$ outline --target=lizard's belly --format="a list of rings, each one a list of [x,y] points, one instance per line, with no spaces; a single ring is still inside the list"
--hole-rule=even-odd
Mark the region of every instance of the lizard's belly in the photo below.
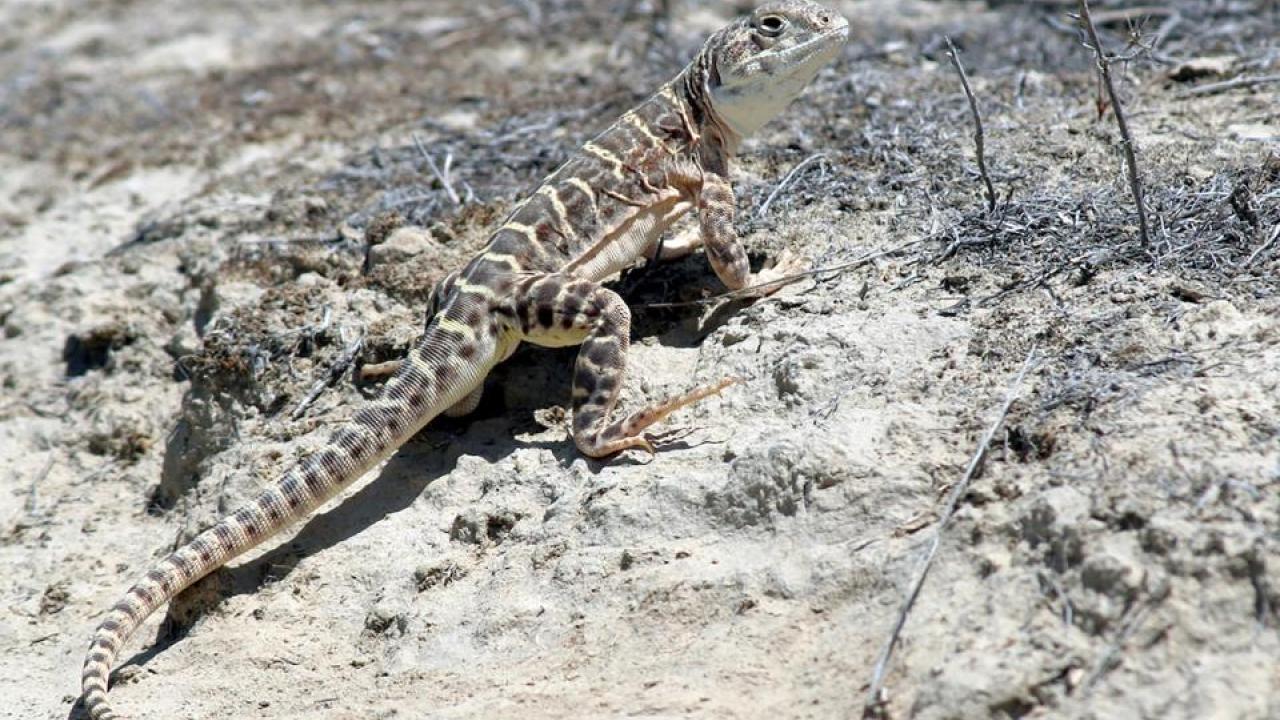
[[[651,255],[662,233],[692,208],[692,203],[682,194],[674,192],[670,196],[663,198],[658,202],[636,210],[603,234],[599,239],[582,249],[564,268],[566,273],[596,281],[601,281],[633,265],[637,259]]]

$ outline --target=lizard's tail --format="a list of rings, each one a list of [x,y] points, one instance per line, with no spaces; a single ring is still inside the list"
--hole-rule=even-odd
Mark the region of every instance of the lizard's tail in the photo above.
[[[114,660],[129,638],[153,611],[202,577],[269,538],[295,520],[311,512],[392,453],[401,444],[466,392],[469,381],[484,377],[480,370],[453,372],[448,382],[432,369],[450,361],[442,350],[430,331],[384,388],[382,396],[361,408],[350,423],[333,434],[325,448],[295,464],[277,484],[265,490],[247,504],[166,557],[133,585],[96,629],[82,671],[83,706],[93,720],[118,719],[108,704],[108,679]]]

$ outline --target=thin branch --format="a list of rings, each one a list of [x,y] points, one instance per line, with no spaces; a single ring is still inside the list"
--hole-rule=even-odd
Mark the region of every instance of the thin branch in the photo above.
[[[1257,258],[1280,239],[1280,223],[1273,229],[1268,240],[1253,251],[1247,259],[1239,266],[1241,270],[1247,269],[1254,263]]]
[[[452,153],[446,153],[444,170],[442,172],[426,149],[417,133],[412,133],[412,139],[419,152],[426,160],[432,172],[443,187],[448,197],[455,206],[460,206],[462,202],[452,185],[450,175],[452,160]]]
[[[777,196],[792,183],[793,179],[804,169],[816,162],[821,161],[826,162],[826,155],[822,153],[818,153],[808,157],[791,169],[779,184],[770,194],[765,201],[755,213],[754,217],[759,218],[766,214],[769,208]]]
[[[1148,601],[1139,606],[1129,617],[1098,660],[1094,668],[1083,683],[1083,697],[1088,698],[1092,693],[1097,683],[1110,671],[1116,667],[1124,646],[1132,635],[1145,620],[1156,603]]]
[[[324,389],[340,378],[347,368],[351,366],[364,344],[364,336],[362,332],[343,352],[330,368],[327,376],[316,381],[307,394],[291,414],[291,419],[298,419],[306,410],[322,393]]]
[[[1196,96],[1213,94],[1239,88],[1249,88],[1272,83],[1280,83],[1280,74],[1271,75],[1235,78],[1235,79],[1201,85],[1176,93],[1174,97],[1180,99]]]
[[[254,238],[244,238],[236,241],[239,245],[248,246],[265,246],[295,244],[334,244],[342,242],[344,238],[339,235],[329,235],[327,236],[319,236],[288,238],[284,237]]]
[[[1150,247],[1150,236],[1141,181],[1138,169],[1134,142],[1117,92],[1112,79],[1109,61],[1098,35],[1090,14],[1087,0],[1078,0],[1080,15],[1079,19],[1087,33],[1097,60],[1100,76],[1109,96],[1121,137],[1121,142],[1128,170],[1128,178],[1137,208],[1142,242],[1146,247]]]
[[[898,617],[875,665],[863,713],[864,718],[878,718],[882,702],[881,694],[885,673],[908,616],[921,590],[940,544],[942,536],[952,518],[961,498],[965,495],[971,481],[984,461],[988,448],[1008,414],[1012,405],[1019,398],[1019,389],[1027,373],[1037,362],[1035,357],[1037,348],[1034,344],[1028,353],[1020,370],[1006,390],[1006,397],[996,417],[985,432],[962,477],[952,488],[928,549],[919,564],[914,581],[905,596]]]
[[[976,159],[981,178],[985,185],[989,212],[994,212],[996,205],[996,195],[986,167],[984,147],[984,131],[980,112],[965,71],[958,56],[958,52],[949,36],[945,36],[945,40],[948,50],[948,55],[959,76],[965,94],[974,120],[975,128],[974,136],[976,148]]]

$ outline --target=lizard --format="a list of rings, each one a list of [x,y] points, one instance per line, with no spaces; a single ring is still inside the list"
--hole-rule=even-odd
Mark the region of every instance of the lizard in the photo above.
[[[648,405],[615,419],[630,337],[630,310],[621,296],[601,283],[640,260],[667,260],[704,248],[714,274],[732,291],[775,283],[800,264],[793,256],[753,274],[735,228],[735,196],[729,180],[730,165],[743,139],[782,111],[838,53],[848,37],[848,21],[836,12],[808,0],[771,0],[711,35],[690,63],[675,77],[588,142],[516,206],[475,257],[437,284],[429,298],[426,330],[375,398],[365,401],[319,450],[300,459],[245,505],[173,551],[144,574],[107,613],[92,636],[82,674],[82,705],[93,720],[119,718],[107,702],[110,670],[122,647],[152,612],[205,575],[260,544],[317,508],[386,459],[437,415],[463,416],[478,407],[486,374],[524,342],[549,347],[580,345],[572,378],[572,437],[581,454],[604,458],[628,449],[657,452],[647,429],[676,410],[719,392],[734,380],[727,379]],[[696,232],[664,242],[662,236],[680,217],[691,214],[696,218]]]

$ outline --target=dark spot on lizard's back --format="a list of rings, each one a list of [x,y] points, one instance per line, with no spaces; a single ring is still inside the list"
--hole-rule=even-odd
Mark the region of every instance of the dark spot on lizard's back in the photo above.
[[[539,284],[534,293],[534,301],[537,305],[550,307],[556,304],[560,293],[561,287],[560,282],[545,281]]]
[[[169,556],[169,561],[179,570],[183,577],[190,578],[196,574],[197,568],[193,558],[190,558],[185,550],[180,550],[173,553]]]
[[[572,319],[580,313],[583,305],[583,301],[579,293],[575,292],[565,293],[560,299],[559,304],[559,312],[563,314],[566,318]]]
[[[590,235],[590,230],[588,226],[594,225],[594,210],[590,199],[583,190],[574,185],[563,183],[558,187],[558,196],[568,216],[567,220],[575,224],[579,234]]]
[[[563,252],[568,251],[567,239],[555,227],[549,220],[540,220],[535,227],[535,231],[538,242],[548,247],[554,247]],[[548,208],[548,218],[551,212]],[[539,196],[544,202],[547,200]]]
[[[495,254],[504,255],[510,255],[527,259],[536,256],[537,252],[532,247],[532,239],[523,233],[507,228],[502,228],[495,233],[489,244],[489,251]],[[509,272],[511,271],[504,262],[497,260],[483,260],[501,266]]]
[[[499,274],[495,273],[490,279],[489,284],[499,299],[508,297],[512,292],[514,285],[514,279],[512,275],[504,273]],[[502,305],[500,303],[497,309],[501,309]]]
[[[246,509],[236,513],[234,516],[236,522],[244,531],[250,540],[256,539],[259,535],[261,531],[256,518],[252,512]]]
[[[549,305],[539,304],[536,311],[537,322],[539,326],[545,329],[550,329],[554,327],[554,313],[553,308]]]

